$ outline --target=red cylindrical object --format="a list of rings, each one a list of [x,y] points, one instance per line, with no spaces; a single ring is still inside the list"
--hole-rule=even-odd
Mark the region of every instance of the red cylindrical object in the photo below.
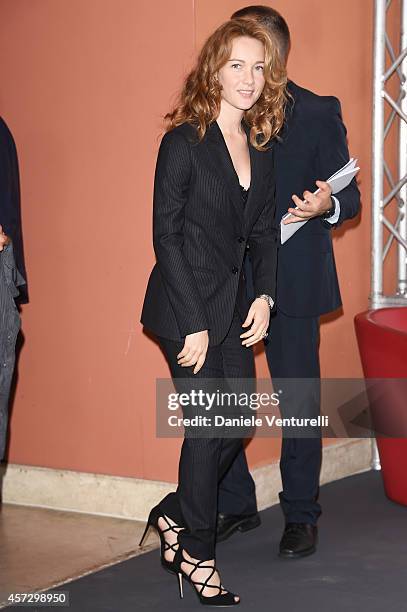
[[[366,311],[355,316],[355,327],[362,363],[365,378],[393,378],[398,379],[407,378],[407,307],[388,308]],[[386,494],[391,500],[407,506],[407,431],[400,431],[400,437],[394,438],[377,437],[377,444],[380,457],[382,476]],[[394,411],[407,410],[407,397],[394,406]],[[395,414],[395,420],[401,415]]]

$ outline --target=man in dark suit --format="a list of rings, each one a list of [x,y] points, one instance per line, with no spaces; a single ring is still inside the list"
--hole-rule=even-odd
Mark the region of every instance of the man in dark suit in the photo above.
[[[275,143],[276,195],[276,220],[279,222],[288,209],[295,214],[295,220],[310,219],[279,250],[277,282],[277,311],[270,323],[270,338],[266,343],[267,360],[273,379],[309,379],[313,384],[290,395],[290,402],[282,402],[280,406],[282,413],[288,410],[294,414],[307,404],[307,417],[319,413],[319,317],[340,307],[341,299],[332,245],[331,230],[358,214],[360,206],[360,194],[355,180],[335,198],[326,182],[317,182],[322,192],[317,196],[312,195],[316,179],[326,179],[349,160],[345,127],[342,121],[340,104],[337,98],[317,95],[289,81],[288,88],[291,98],[287,106],[286,121],[280,140]],[[317,522],[322,510],[318,502],[319,478],[322,456],[322,442],[320,436],[289,437],[289,432],[283,431],[280,468],[284,490],[278,495],[285,520],[285,528],[280,544],[279,555],[286,558],[298,558],[315,552],[317,540]],[[245,455],[242,450],[220,484],[219,495],[217,540],[222,541],[236,531],[246,531],[260,525],[260,518],[257,512],[254,482],[249,472]],[[266,6],[252,6],[237,11],[232,18],[255,18],[267,27],[276,41],[282,58],[286,63],[290,48],[290,34],[286,22],[278,12]],[[250,277],[250,266],[246,266],[246,275]],[[293,194],[302,194],[302,199]]]

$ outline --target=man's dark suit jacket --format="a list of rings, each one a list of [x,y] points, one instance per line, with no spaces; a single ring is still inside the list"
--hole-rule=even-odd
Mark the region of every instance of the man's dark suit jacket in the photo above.
[[[0,222],[6,235],[10,237],[13,243],[13,249],[15,262],[18,270],[25,280],[27,280],[24,259],[20,204],[20,192],[18,162],[17,154],[14,140],[4,120],[0,116]],[[28,295],[27,284],[23,284],[18,287],[20,295],[16,297],[16,301],[20,303],[24,303],[28,302]]]
[[[290,81],[288,87],[293,99],[286,116],[286,124],[281,134],[281,140],[274,143],[274,158],[276,177],[276,219],[278,226],[288,207],[294,205],[291,197],[294,193],[301,198],[305,190],[316,191],[315,180],[325,180],[350,159],[346,139],[346,130],[342,120],[339,100],[334,97],[322,97],[302,88]],[[318,217],[309,221],[290,238],[279,250],[277,281],[277,308],[287,315],[297,317],[314,317],[337,309],[341,304],[341,299],[331,239],[332,225]],[[360,205],[360,194],[354,178],[352,183],[336,196],[340,203],[340,217],[336,226],[358,214]]]
[[[186,123],[166,133],[162,140],[157,161],[154,189],[153,224],[153,241],[157,262],[153,269],[149,279],[140,322],[157,335],[180,341],[188,334],[209,329],[209,345],[218,345],[228,333],[236,302],[242,316],[246,317],[249,306],[242,282],[242,266],[247,243],[249,245],[253,268],[255,294],[268,294],[274,298],[276,285],[277,233],[275,226],[275,179],[272,161],[273,150],[259,151],[249,144],[251,167],[251,185],[247,201],[244,206],[237,176],[219,125],[215,121],[208,129],[202,141],[198,142],[195,128]]]

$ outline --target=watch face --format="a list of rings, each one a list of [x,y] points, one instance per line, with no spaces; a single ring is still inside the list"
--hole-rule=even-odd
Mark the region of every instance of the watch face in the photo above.
[[[331,196],[331,208],[327,211],[324,213],[323,218],[328,218],[332,216],[335,212],[335,203]]]
[[[269,295],[263,294],[263,295],[256,296],[260,298],[261,298],[267,301],[269,305],[270,309],[272,309],[274,305],[274,300]]]

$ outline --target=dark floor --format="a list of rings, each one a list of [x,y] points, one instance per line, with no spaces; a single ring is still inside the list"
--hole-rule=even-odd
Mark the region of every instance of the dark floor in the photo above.
[[[319,521],[319,547],[317,553],[299,560],[280,560],[276,553],[283,523],[279,505],[262,512],[262,526],[245,534],[236,534],[217,547],[217,560],[225,587],[237,592],[242,598],[237,610],[304,612],[310,611],[327,612],[402,612],[407,611],[407,508],[389,501],[384,495],[380,472],[370,471],[322,486],[319,498],[324,512]],[[199,610],[203,609],[189,584],[184,582],[184,601],[179,600],[177,578],[163,571],[159,564],[159,550],[131,559],[69,583],[54,590],[68,590],[70,598],[70,610],[77,612],[134,612],[142,609],[172,612]]]

